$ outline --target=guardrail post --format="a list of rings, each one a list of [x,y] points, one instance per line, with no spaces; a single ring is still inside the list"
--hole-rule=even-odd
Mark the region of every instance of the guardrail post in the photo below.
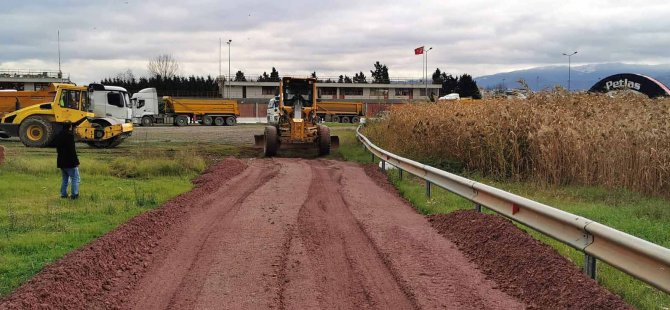
[[[399,179],[400,180],[402,180],[403,176],[403,170],[399,168],[398,167]]]
[[[431,198],[431,182],[427,180],[426,181],[426,196],[429,198]]]
[[[374,164],[375,158],[375,157],[374,153],[371,153],[371,160]]]
[[[586,253],[585,252],[584,272],[591,278],[595,280],[596,279],[597,271],[597,261],[596,257],[590,255]]]
[[[474,206],[474,210],[477,212],[481,213],[482,211],[482,206],[479,204],[475,204]]]
[[[386,172],[385,165],[386,167],[386,162],[383,160],[379,161],[381,162],[381,169],[382,173],[385,173]]]

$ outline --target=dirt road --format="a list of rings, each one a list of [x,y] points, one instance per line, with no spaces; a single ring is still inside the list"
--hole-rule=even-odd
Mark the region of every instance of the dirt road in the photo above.
[[[444,308],[490,308],[519,309],[524,305],[498,290],[446,239],[433,230],[427,220],[400,199],[375,184],[358,165],[340,162],[317,160],[274,159],[252,161],[247,169],[195,203],[202,206],[202,211],[190,218],[183,226],[161,241],[173,244],[163,259],[155,261],[140,280],[125,306],[138,309],[251,309],[272,308],[301,309],[312,308],[349,309],[372,308],[383,309]]]
[[[0,302],[0,309],[376,309],[547,309],[630,309],[618,297],[600,287],[554,251],[534,240],[505,220],[472,212],[462,212],[426,219],[403,200],[375,167],[327,160],[285,159],[238,159],[228,158],[213,166],[194,181],[194,190],[174,198],[160,207],[136,217],[107,234],[51,264]]]

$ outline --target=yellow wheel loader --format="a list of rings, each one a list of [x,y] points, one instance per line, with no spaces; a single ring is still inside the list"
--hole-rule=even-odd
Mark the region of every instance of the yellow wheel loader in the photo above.
[[[72,124],[76,126],[75,133],[78,140],[98,148],[114,147],[121,143],[124,139],[132,134],[133,128],[132,123],[124,123],[112,118],[97,118],[91,111],[90,94],[93,90],[83,86],[77,86],[69,84],[55,84],[56,91],[53,101],[26,107],[0,117],[0,137],[5,138],[18,136],[23,144],[29,147],[45,147],[52,146],[56,135],[66,125]]]
[[[263,135],[255,135],[256,146],[263,147],[265,156],[275,156],[280,147],[286,146],[309,146],[317,149],[319,155],[328,155],[332,149],[339,145],[339,137],[330,135],[329,128],[318,124],[318,117],[316,112],[318,108],[316,82],[315,78],[300,78],[284,77],[280,82],[279,88],[278,117],[278,122],[272,125],[266,126]]]

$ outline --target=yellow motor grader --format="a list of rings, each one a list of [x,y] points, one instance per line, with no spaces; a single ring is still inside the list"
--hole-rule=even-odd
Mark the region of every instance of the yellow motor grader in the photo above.
[[[279,86],[279,93],[278,110],[279,118],[277,123],[265,127],[264,135],[255,135],[256,146],[263,147],[265,156],[275,156],[281,145],[300,146],[309,146],[316,147],[319,155],[329,155],[331,148],[336,148],[339,144],[339,137],[330,135],[329,127],[317,124],[319,118],[316,112],[318,108],[316,78],[303,78],[283,77]]]
[[[53,101],[32,105],[4,115],[0,119],[0,137],[5,138],[18,136],[23,144],[29,147],[45,147],[52,146],[56,135],[67,125],[75,125],[75,136],[81,141],[98,148],[106,148],[118,146],[124,139],[132,134],[133,128],[132,123],[124,123],[116,119],[96,117],[91,111],[90,93],[95,89],[84,86],[78,86],[70,84],[54,84],[55,94]]]

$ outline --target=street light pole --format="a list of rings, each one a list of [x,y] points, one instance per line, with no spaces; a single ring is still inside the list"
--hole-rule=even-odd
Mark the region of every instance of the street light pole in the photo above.
[[[571,89],[571,56],[577,54],[577,51],[574,52],[569,54],[563,53],[563,55],[568,57],[569,61],[569,67],[568,74],[569,72],[568,86],[568,90],[570,93]]]
[[[229,53],[228,58],[229,65],[228,72],[228,86],[229,84],[228,91],[228,99],[230,99],[231,85],[232,87],[231,82],[232,82],[230,69],[231,67],[231,57],[230,59],[231,51],[231,45],[232,39],[230,39],[227,41]]]
[[[425,53],[426,54],[425,69],[425,94],[428,99],[429,97],[427,89],[428,69],[428,52],[433,49],[432,48],[431,46]]]

